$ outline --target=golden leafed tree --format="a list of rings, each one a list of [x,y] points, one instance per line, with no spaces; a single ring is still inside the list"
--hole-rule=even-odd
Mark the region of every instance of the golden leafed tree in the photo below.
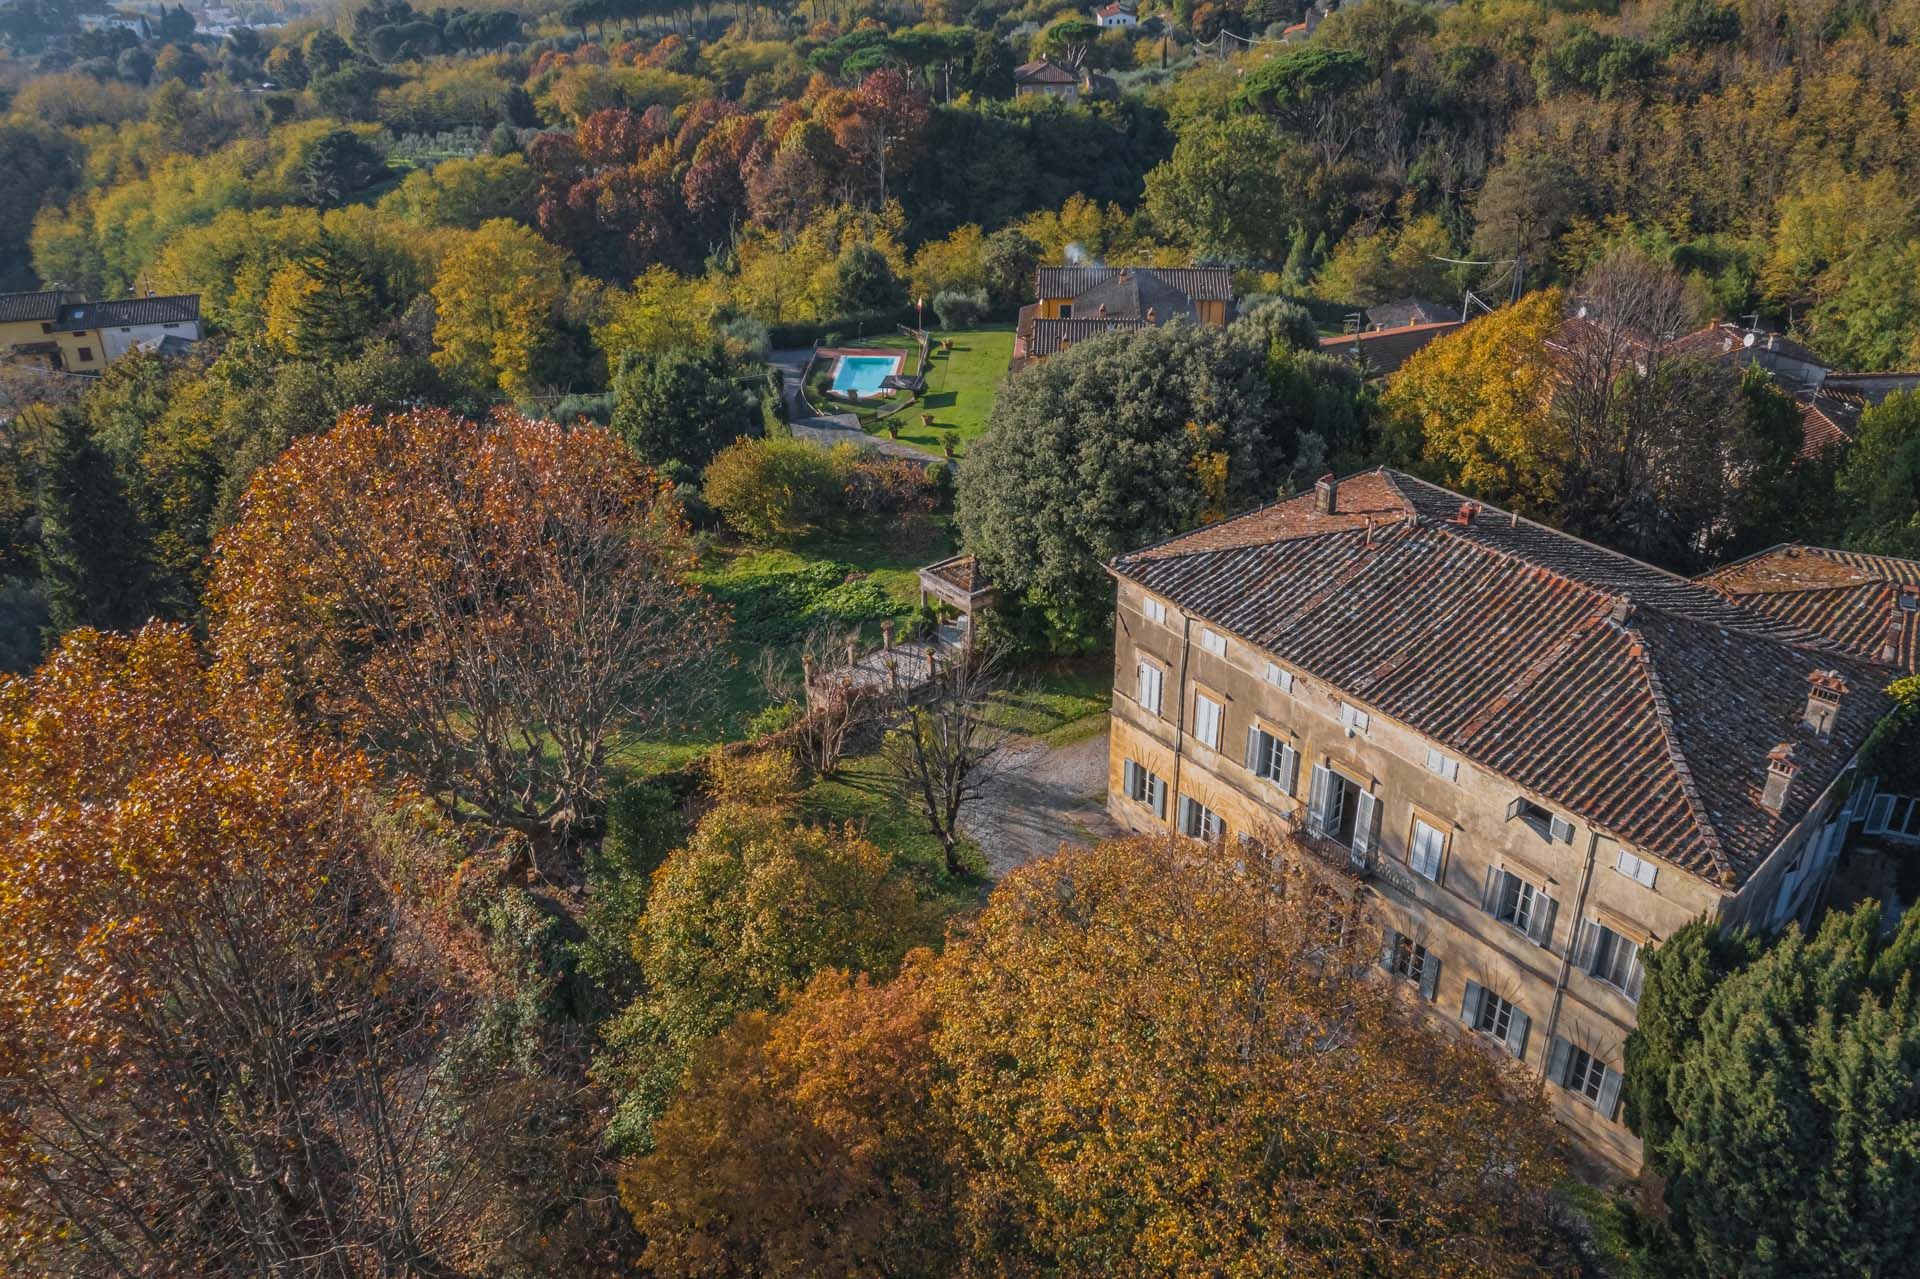
[[[724,616],[686,577],[694,559],[671,491],[604,430],[562,428],[505,414],[484,425],[435,410],[375,418],[349,413],[328,434],[301,440],[250,484],[242,519],[220,539],[208,595],[221,671],[234,687],[263,686],[301,722],[326,726],[363,745],[454,815],[530,834],[576,835],[594,830],[609,740],[619,730],[657,725],[724,631]]]

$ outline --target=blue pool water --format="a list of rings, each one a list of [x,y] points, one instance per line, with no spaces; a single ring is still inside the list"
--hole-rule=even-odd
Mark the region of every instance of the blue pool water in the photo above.
[[[869,396],[879,392],[884,378],[898,370],[900,362],[899,357],[855,356],[840,356],[838,360],[831,386],[833,392],[844,395]]]

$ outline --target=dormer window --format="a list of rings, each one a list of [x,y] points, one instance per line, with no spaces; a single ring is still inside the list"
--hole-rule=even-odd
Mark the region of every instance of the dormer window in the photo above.
[[[1515,797],[1508,805],[1506,816],[1507,821],[1520,820],[1543,838],[1551,842],[1571,843],[1573,829],[1571,823],[1525,797]]]

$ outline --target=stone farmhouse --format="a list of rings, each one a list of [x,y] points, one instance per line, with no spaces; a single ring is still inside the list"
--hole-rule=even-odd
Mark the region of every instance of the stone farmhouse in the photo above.
[[[1123,827],[1204,839],[1296,839],[1337,882],[1374,896],[1383,922],[1379,965],[1427,1015],[1481,1039],[1545,1082],[1554,1114],[1584,1148],[1626,1174],[1640,1168],[1641,1146],[1620,1120],[1624,1043],[1635,1022],[1646,950],[1699,916],[1769,928],[1812,914],[1844,838],[1873,795],[1857,776],[1859,747],[1892,703],[1882,689],[1912,658],[1903,612],[1900,646],[1890,657],[1882,642],[1907,584],[1858,581],[1869,622],[1825,628],[1782,589],[1755,603],[1734,579],[1690,581],[1389,469],[1321,481],[1312,491],[1119,557],[1108,808]],[[1762,572],[1765,556],[1741,570],[1750,583]]]
[[[1021,308],[1017,322],[1011,367],[1014,372],[1072,345],[1112,331],[1125,331],[1165,324],[1180,318],[1197,324],[1226,325],[1235,317],[1233,284],[1229,268],[1205,267],[1173,268],[1137,266],[1043,266],[1037,271],[1037,301]]]

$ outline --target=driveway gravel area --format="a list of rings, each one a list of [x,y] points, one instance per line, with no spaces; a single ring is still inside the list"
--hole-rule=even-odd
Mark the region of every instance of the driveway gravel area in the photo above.
[[[1055,852],[1063,842],[1086,844],[1122,833],[1105,811],[1108,770],[1108,733],[1103,729],[1095,735],[1057,747],[1033,738],[1019,739],[962,820],[962,831],[977,844],[985,858],[989,875],[996,880],[1029,860]]]

